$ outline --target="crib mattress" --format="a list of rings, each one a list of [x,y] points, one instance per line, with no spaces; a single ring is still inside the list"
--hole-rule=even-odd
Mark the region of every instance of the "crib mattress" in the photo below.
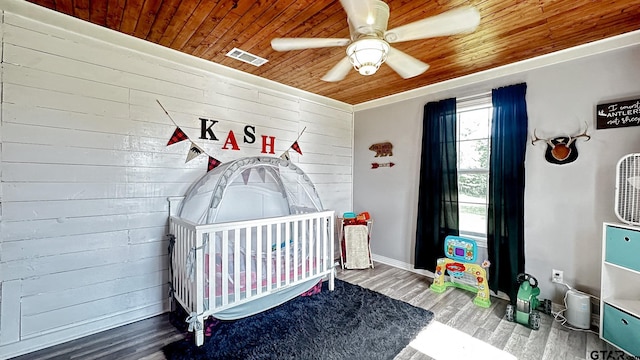
[[[231,265],[228,271],[228,281],[222,281],[222,267],[220,257],[216,255],[215,270],[215,286],[214,293],[216,297],[222,296],[222,284],[227,283],[227,293],[233,295],[236,289],[235,283],[233,279],[233,265]],[[263,261],[263,274],[260,285],[264,291],[268,291],[267,286],[270,284],[276,284],[278,271],[275,271],[277,264],[275,258],[272,261],[272,268],[271,281],[269,282],[266,276],[266,265]],[[205,298],[208,298],[209,294],[210,264],[209,255],[205,255]],[[257,273],[255,269],[256,262],[253,258],[253,264],[250,276],[251,281],[250,288],[254,294],[258,287]],[[288,274],[289,281],[295,281],[294,276],[297,274],[298,278],[303,278],[302,261],[297,265],[297,272],[291,267]],[[246,268],[243,266],[240,272],[240,293],[244,293],[247,291],[246,276]],[[315,260],[306,259],[304,262],[305,268],[305,275],[309,275],[309,269],[314,269],[316,264]],[[285,268],[284,260],[282,260],[280,271],[280,283],[287,281],[287,274]],[[232,264],[231,260],[229,263]]]
[[[223,320],[231,320],[238,319],[260,313],[266,310],[284,303],[300,295],[309,290],[319,282],[320,276],[305,281],[301,283],[278,290],[270,293],[266,296],[259,297],[246,302],[241,303],[229,308],[214,312],[213,316],[218,319]],[[205,309],[208,309],[208,305],[209,299],[205,299]]]

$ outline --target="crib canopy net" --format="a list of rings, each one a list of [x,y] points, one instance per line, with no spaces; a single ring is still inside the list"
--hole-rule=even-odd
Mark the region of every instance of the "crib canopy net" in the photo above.
[[[323,210],[320,199],[312,182],[304,172],[290,161],[273,157],[258,156],[243,158],[225,163],[208,172],[188,189],[178,216],[198,224],[208,224],[256,219],[319,211]]]

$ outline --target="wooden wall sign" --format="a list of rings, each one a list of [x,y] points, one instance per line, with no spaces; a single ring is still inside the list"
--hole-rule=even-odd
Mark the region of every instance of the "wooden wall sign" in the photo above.
[[[396,164],[392,162],[384,163],[376,163],[378,162],[370,164],[372,165],[371,169],[376,169],[382,167],[392,167]]]
[[[380,143],[372,144],[369,148],[369,150],[373,151],[376,153],[375,157],[386,156],[393,156],[392,149],[393,149],[393,145],[389,142],[382,142],[384,143]]]
[[[632,100],[597,105],[597,129],[616,128],[620,127],[639,126],[640,124],[640,99]]]
[[[375,152],[375,157],[380,157],[393,156],[393,151],[392,153],[393,146],[391,142],[384,142],[380,143],[372,144],[368,149]],[[375,162],[370,165],[372,165],[371,169],[377,169],[382,167],[386,167],[390,168],[396,165],[392,162],[382,163]]]

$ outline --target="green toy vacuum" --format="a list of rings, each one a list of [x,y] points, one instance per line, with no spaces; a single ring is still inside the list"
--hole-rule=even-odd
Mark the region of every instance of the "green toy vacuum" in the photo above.
[[[551,311],[551,301],[547,299],[543,299],[541,303],[538,299],[540,292],[537,279],[527,273],[522,273],[517,276],[517,281],[519,285],[516,302],[516,307],[512,304],[507,305],[506,312],[506,319],[513,322],[514,321],[529,327],[534,330],[538,330],[540,326],[540,311],[550,315]]]

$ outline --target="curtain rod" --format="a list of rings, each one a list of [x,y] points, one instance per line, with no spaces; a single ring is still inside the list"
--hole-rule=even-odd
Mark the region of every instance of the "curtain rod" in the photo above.
[[[487,91],[482,93],[470,95],[468,96],[456,98],[456,101],[461,102],[471,101],[491,97],[492,92],[491,91]]]

